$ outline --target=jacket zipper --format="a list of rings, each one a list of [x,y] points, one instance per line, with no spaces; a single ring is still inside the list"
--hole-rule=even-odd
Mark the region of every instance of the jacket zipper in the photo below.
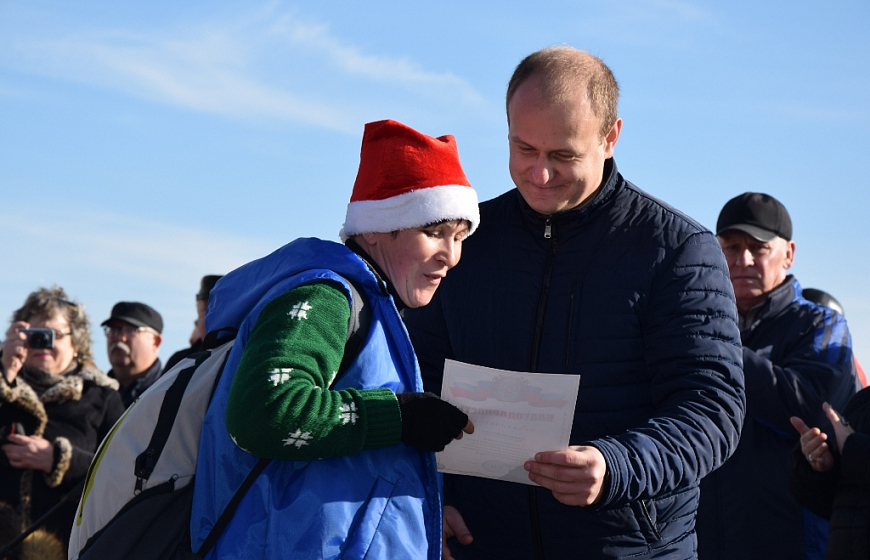
[[[547,218],[545,223],[544,234],[544,239],[550,239],[549,255],[545,266],[542,290],[537,308],[535,332],[533,342],[529,372],[537,372],[537,362],[542,333],[545,312],[549,294],[552,273],[555,263],[555,259],[558,242],[553,235],[551,219]],[[537,494],[537,488],[529,485],[528,496],[530,518],[534,556],[536,560],[544,560],[544,551],[539,518]]]

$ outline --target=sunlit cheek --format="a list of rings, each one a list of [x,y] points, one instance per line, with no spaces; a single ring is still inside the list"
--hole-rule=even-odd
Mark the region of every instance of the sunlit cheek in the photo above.
[[[536,162],[535,155],[519,153],[512,153],[509,158],[509,165],[512,170],[527,170],[533,168]]]

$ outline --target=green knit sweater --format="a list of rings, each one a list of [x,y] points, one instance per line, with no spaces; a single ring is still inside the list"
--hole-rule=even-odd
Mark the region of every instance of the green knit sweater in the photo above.
[[[226,423],[229,434],[238,446],[258,457],[292,460],[306,460],[357,453],[362,449],[391,446],[400,442],[401,418],[397,399],[390,389],[361,390],[351,389],[336,391],[330,389],[342,359],[350,315],[347,295],[333,282],[319,282],[298,287],[276,298],[263,308],[251,332],[232,383],[226,413]]]

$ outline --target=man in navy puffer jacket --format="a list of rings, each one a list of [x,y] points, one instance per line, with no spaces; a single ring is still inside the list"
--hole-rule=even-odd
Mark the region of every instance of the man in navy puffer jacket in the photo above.
[[[699,553],[703,560],[825,559],[829,522],[801,507],[788,488],[789,461],[800,438],[788,419],[794,415],[808,423],[831,433],[831,426],[822,409],[824,401],[840,411],[859,387],[848,327],[843,315],[803,299],[797,279],[787,273],[794,260],[796,245],[792,238],[792,221],[784,205],[768,194],[747,192],[731,199],[721,210],[716,230],[728,264],[738,307],[745,377],[747,412],[738,449],[726,465],[703,481],[698,520]]]
[[[715,237],[694,221],[622,179],[611,157],[623,123],[616,115],[618,88],[609,70],[599,59],[566,46],[535,52],[518,65],[507,90],[511,176],[517,188],[481,205],[482,226],[464,246],[465,258],[450,274],[428,308],[408,311],[406,320],[429,391],[439,391],[444,358],[502,369],[581,376],[569,450],[543,450],[525,465],[534,486],[463,476],[445,475],[445,535],[455,558],[634,558],[688,559],[696,556],[694,525],[700,479],[721,465],[736,448],[745,411],[737,314],[726,264]]]

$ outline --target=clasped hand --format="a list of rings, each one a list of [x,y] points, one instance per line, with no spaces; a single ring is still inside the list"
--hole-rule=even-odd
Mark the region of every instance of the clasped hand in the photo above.
[[[15,468],[39,470],[47,473],[51,472],[54,456],[54,450],[52,444],[47,440],[41,437],[16,434],[8,434],[7,442],[0,447],[7,457],[11,466]]]
[[[834,458],[827,442],[828,436],[817,427],[809,428],[801,418],[795,416],[790,418],[791,425],[801,434],[800,441],[802,454],[816,472],[825,472],[831,470],[834,466]],[[828,418],[831,422],[833,427],[838,451],[842,454],[843,447],[848,437],[855,432],[828,403],[824,403],[822,408]]]

